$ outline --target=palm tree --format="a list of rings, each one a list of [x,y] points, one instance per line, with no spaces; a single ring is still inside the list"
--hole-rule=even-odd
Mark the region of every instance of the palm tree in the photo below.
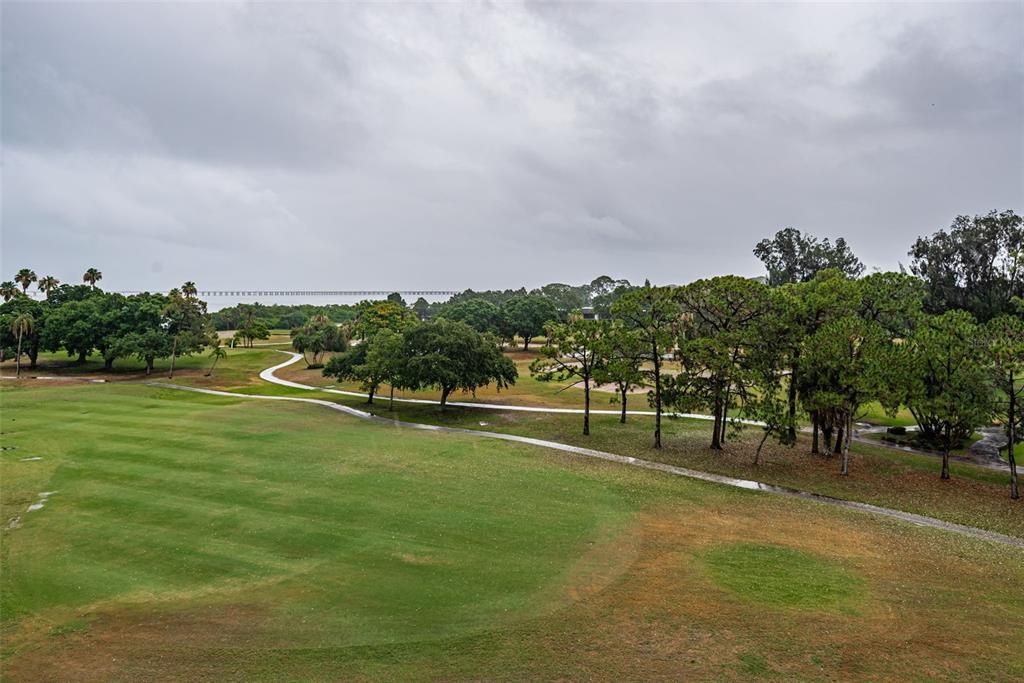
[[[185,282],[181,289],[182,295],[186,298],[197,298],[198,292],[195,282],[189,281]]]
[[[57,288],[60,282],[55,276],[47,276],[46,277],[40,278],[38,282],[38,289],[44,292],[44,295],[48,298],[51,291]]]
[[[23,293],[27,293],[27,290],[30,285],[37,280],[37,276],[35,272],[28,268],[24,268],[19,270],[14,279],[17,283],[21,285]]]
[[[11,323],[11,332],[17,337],[16,376],[20,379],[21,367],[22,341],[25,334],[31,333],[34,326],[34,319],[29,313],[21,313],[14,318]]]
[[[83,274],[83,282],[88,283],[91,287],[95,288],[98,281],[102,279],[102,272],[95,268],[90,268]]]
[[[214,369],[219,359],[226,357],[227,353],[220,343],[219,338],[215,347],[214,346],[209,356],[214,359],[209,370],[206,374],[208,377],[213,375]]]
[[[19,294],[17,285],[12,281],[6,281],[0,284],[0,294],[6,302],[13,298]]]

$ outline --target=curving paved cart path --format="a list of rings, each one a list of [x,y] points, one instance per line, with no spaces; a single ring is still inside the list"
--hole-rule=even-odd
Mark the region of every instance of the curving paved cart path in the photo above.
[[[904,521],[919,526],[937,529],[1024,549],[1024,538],[1012,536],[894,509],[831,497],[797,489],[751,480],[735,478],[552,441],[504,433],[407,422],[383,417],[324,399],[246,394],[163,383],[150,383],[151,386],[203,394],[244,399],[297,402],[322,406],[361,419],[398,428],[461,434],[484,438],[489,438],[541,447],[664,473],[738,488],[812,501],[817,503]],[[273,377],[273,372],[297,361],[302,356],[296,355],[292,358],[260,373],[261,378],[275,383],[302,389],[324,390]],[[354,392],[329,390],[333,393],[360,396]],[[406,399],[415,402],[434,402]],[[482,404],[468,403],[475,407]]]
[[[274,374],[277,370],[296,363],[302,358],[301,354],[278,349],[282,353],[292,356],[288,360],[262,371],[259,377],[268,382],[297,389],[318,391],[353,397],[368,398],[367,394],[358,392],[313,386],[279,378]],[[539,407],[475,402],[448,401],[447,405],[469,408],[555,414],[583,414],[584,409]],[[860,435],[873,430],[855,430],[853,440],[872,446],[892,449],[924,456],[941,458],[941,454],[866,438]],[[954,460],[968,463],[987,468],[1008,471],[1009,465],[997,457],[994,459],[964,458],[953,456]],[[706,414],[663,412],[665,416],[711,421],[714,417]],[[418,404],[438,405],[438,400],[399,398],[395,398],[395,402]],[[622,410],[590,409],[591,415],[620,415]],[[655,412],[647,410],[626,410],[628,416],[655,416]],[[763,426],[763,422],[748,419],[730,418],[736,421],[750,426]],[[884,431],[885,427],[879,427],[874,431]],[[810,428],[804,428],[804,432],[810,432]],[[383,396],[378,395],[379,399],[384,400]]]
[[[318,391],[353,397],[367,398],[368,394],[357,392],[313,386],[279,378],[275,375],[276,371],[302,360],[302,355],[294,352],[279,350],[292,356],[287,360],[260,372],[259,377],[267,382],[298,389]],[[557,414],[584,414],[584,409],[539,407],[475,402],[448,401],[446,405],[458,407],[510,411]],[[713,417],[705,414],[662,412],[666,416],[706,420],[713,420]],[[395,402],[418,404],[439,405],[437,400],[423,399],[395,398]],[[590,415],[620,415],[622,410],[590,409]],[[640,416],[656,416],[654,411],[627,410],[627,415]],[[738,419],[742,423],[761,427],[763,423],[752,420]],[[382,401],[386,397],[377,395]]]

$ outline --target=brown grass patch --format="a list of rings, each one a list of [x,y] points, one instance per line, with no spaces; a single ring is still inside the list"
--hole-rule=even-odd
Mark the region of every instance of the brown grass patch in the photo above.
[[[629,525],[611,530],[583,553],[550,597],[551,612],[480,635],[445,641],[434,641],[366,648],[345,648],[345,634],[335,634],[336,647],[325,650],[306,642],[302,627],[280,613],[253,605],[233,604],[174,611],[121,610],[98,613],[86,631],[37,640],[5,666],[4,680],[245,680],[253,678],[319,680],[359,679],[506,680],[745,680],[765,676],[785,680],[1013,680],[1024,672],[1022,600],[1011,592],[1024,578],[1019,550],[996,551],[980,542],[835,510],[812,515],[804,505],[766,497],[711,505],[669,504],[642,513]],[[866,592],[852,610],[770,607],[754,603],[715,584],[702,564],[702,555],[713,546],[738,542],[780,545],[821,556],[843,565],[865,582]],[[433,558],[403,553],[402,562],[433,563]]]
[[[642,541],[638,559],[616,584],[562,614],[567,627],[542,638],[553,656],[566,657],[581,677],[599,680],[745,680],[756,673],[777,675],[785,679],[865,680],[922,679],[991,680],[991,671],[1020,671],[1024,665],[1019,649],[1024,625],[1019,617],[1007,620],[1008,613],[976,598],[996,585],[990,565],[973,563],[970,554],[949,553],[945,539],[934,547],[899,533],[879,530],[871,522],[830,520],[810,526],[808,516],[766,500],[747,509],[709,510],[696,514],[667,509],[644,515],[639,525]],[[862,605],[852,613],[769,607],[751,603],[715,585],[705,573],[699,555],[714,545],[742,541],[786,546],[839,561],[865,580],[869,591]],[[564,641],[573,633],[587,633],[582,649],[565,650]],[[1021,580],[1019,568],[1010,574]]]
[[[3,666],[4,681],[73,681],[166,680],[190,678],[189,670],[206,678],[191,667],[200,664],[199,651],[210,648],[249,646],[273,646],[275,641],[266,637],[271,616],[268,610],[246,605],[229,605],[170,612],[126,609],[93,614],[87,627],[79,632],[48,636],[47,640],[26,648]]]

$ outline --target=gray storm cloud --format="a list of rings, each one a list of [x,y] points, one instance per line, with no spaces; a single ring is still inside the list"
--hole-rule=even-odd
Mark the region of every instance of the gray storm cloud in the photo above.
[[[166,288],[188,278],[207,286],[488,288],[587,280],[598,274],[674,283],[721,272],[756,274],[761,268],[749,251],[758,239],[788,225],[823,236],[846,236],[867,265],[893,269],[916,236],[947,226],[955,214],[1024,207],[1024,58],[1017,42],[1024,31],[1024,4],[908,5],[501,5],[69,4],[4,2],[2,15],[3,271],[25,267],[71,280],[87,266],[98,266],[113,288]]]

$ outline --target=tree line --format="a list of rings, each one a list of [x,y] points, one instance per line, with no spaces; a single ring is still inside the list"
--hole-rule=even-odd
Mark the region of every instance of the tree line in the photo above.
[[[344,304],[328,304],[324,305],[304,304],[282,305],[256,303],[241,303],[211,313],[211,323],[217,331],[240,330],[247,324],[258,323],[268,330],[276,329],[289,330],[302,325],[313,315],[325,315],[331,320],[339,323],[351,320],[356,316],[356,306]]]
[[[763,424],[756,463],[767,440],[794,445],[801,422],[810,422],[812,453],[840,454],[840,473],[847,474],[854,423],[868,403],[878,402],[891,414],[906,407],[917,424],[917,446],[942,451],[941,478],[949,478],[949,453],[962,445],[977,426],[998,419],[1008,431],[1012,496],[1018,497],[1013,447],[1024,431],[1020,405],[1024,384],[1024,228],[1014,211],[957,218],[951,229],[914,242],[910,271],[864,273],[864,266],[842,238],[832,243],[787,227],[754,248],[768,275],[758,280],[728,274],[683,285],[657,286],[600,278],[584,286],[550,285],[535,291],[466,292],[419,312],[398,299],[360,304],[348,329],[363,342],[327,363],[325,375],[361,382],[371,397],[382,384],[412,389],[434,386],[442,391],[442,404],[454,389],[472,390],[489,382],[510,383],[515,379],[483,355],[471,363],[463,356],[466,380],[455,381],[456,368],[428,377],[413,341],[426,334],[435,344],[432,358],[460,354],[521,338],[525,350],[535,336],[545,339],[531,370],[539,380],[572,380],[582,386],[583,434],[590,434],[591,388],[604,384],[614,389],[625,422],[629,395],[642,387],[655,414],[652,445],[661,448],[663,414],[704,410],[714,417],[709,446],[718,450],[747,419]],[[599,302],[602,312],[594,320],[581,314]],[[474,376],[476,367],[490,368]]]
[[[145,364],[147,375],[152,372],[157,359],[168,358],[172,377],[176,359],[219,345],[210,325],[205,302],[199,300],[195,283],[189,282],[166,293],[144,293],[128,296],[101,290],[97,284],[102,278],[102,272],[92,267],[85,271],[82,284],[66,284],[51,276],[39,278],[30,268],[19,270],[13,281],[0,284],[0,295],[5,301],[0,307],[0,361],[13,355],[20,377],[23,359],[27,359],[29,368],[36,368],[40,352],[64,352],[78,363],[84,363],[90,355],[97,354],[103,359],[104,368],[110,370],[118,359],[134,358]],[[33,282],[46,297],[37,301],[27,294]],[[214,364],[221,355],[214,353]]]

